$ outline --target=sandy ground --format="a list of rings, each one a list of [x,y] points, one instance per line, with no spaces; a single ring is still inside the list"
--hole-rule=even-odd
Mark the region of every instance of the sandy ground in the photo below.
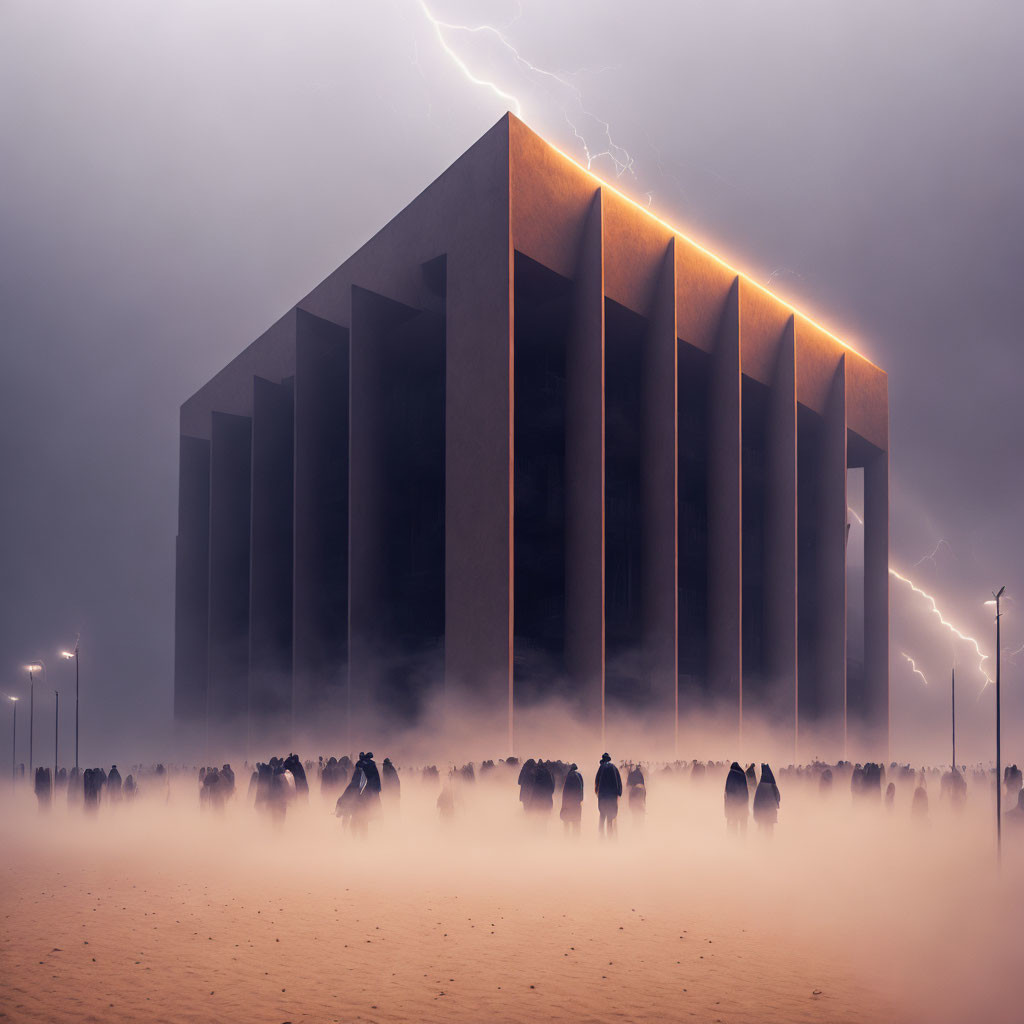
[[[649,814],[642,828],[624,812],[617,842],[599,842],[588,814],[582,839],[566,840],[554,816],[541,834],[525,826],[508,789],[466,797],[461,825],[445,832],[433,818],[433,791],[406,786],[401,814],[379,823],[367,841],[346,836],[316,797],[276,832],[240,804],[219,819],[198,815],[188,786],[169,803],[155,799],[105,811],[92,822],[59,808],[46,819],[35,814],[27,796],[4,806],[0,891],[2,914],[0,1020],[30,1022],[569,1021],[849,1022],[1022,1019],[1014,1013],[1013,916],[1023,904],[1019,870],[963,869],[978,854],[991,853],[984,842],[955,844],[938,838],[972,831],[974,818],[914,830],[907,820],[854,820],[847,796],[823,812],[784,796],[782,823],[774,838],[725,839],[716,785],[687,795],[651,789]]]

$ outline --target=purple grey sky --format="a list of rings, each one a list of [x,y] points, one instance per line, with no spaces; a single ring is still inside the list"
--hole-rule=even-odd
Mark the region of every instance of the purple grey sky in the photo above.
[[[889,371],[892,411],[894,567],[936,595],[946,618],[994,652],[989,592],[1003,583],[1021,601],[1023,479],[1021,471],[1024,292],[1024,72],[1020,54],[1024,9],[991,0],[662,3],[415,0],[253,2],[249,0],[95,0],[88,4],[9,0],[0,7],[0,439],[0,692],[25,693],[24,661],[46,658],[51,682],[69,694],[73,675],[55,654],[82,631],[83,761],[134,757],[148,737],[161,755],[171,708],[177,412],[180,403],[400,209],[516,102],[525,120],[566,152],[585,159],[574,126],[594,154],[608,147],[600,122],[608,122],[617,161],[597,156],[592,168],[656,212],[823,322]],[[955,641],[921,597],[894,581],[893,691],[896,756],[945,760],[950,660],[961,664],[964,757],[988,757],[994,705],[969,643]],[[1006,746],[1012,759],[1024,760],[1024,650],[1024,606],[1011,602],[1004,617]],[[435,26],[435,20],[498,29],[469,32]],[[914,675],[902,652],[914,658],[931,685]],[[39,696],[39,713],[52,715],[52,698]]]

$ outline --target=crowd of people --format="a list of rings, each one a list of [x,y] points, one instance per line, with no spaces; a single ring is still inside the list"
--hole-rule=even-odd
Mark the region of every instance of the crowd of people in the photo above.
[[[372,752],[304,761],[294,752],[249,766],[248,804],[276,824],[282,824],[291,805],[309,800],[311,778],[345,830],[355,836],[366,836],[373,822],[399,807],[402,789],[397,766],[386,756],[379,767]],[[670,762],[654,766],[631,762],[615,763],[606,751],[597,763],[593,784],[598,834],[604,838],[616,836],[620,801],[625,797],[634,828],[642,825],[647,809],[647,774],[654,771],[660,780],[684,776],[697,783],[724,776],[724,817],[728,833],[744,834],[751,816],[759,831],[770,835],[779,821],[781,802],[780,787],[770,765],[762,762],[759,774],[752,762],[745,770],[739,762]],[[444,779],[436,764],[413,770],[425,784],[437,786],[436,809],[443,824],[457,816],[461,791],[481,779],[515,779],[523,814],[541,825],[557,809],[566,834],[581,833],[587,787],[578,764],[561,760],[509,758],[450,766]],[[878,803],[893,810],[897,784],[911,790],[911,816],[919,822],[928,822],[930,792],[938,791],[940,801],[956,812],[966,805],[969,773],[976,785],[992,782],[991,768],[952,766],[947,770],[870,762],[858,765],[841,760],[835,764],[790,765],[780,771],[781,782],[811,786],[823,797],[829,797],[841,782],[848,784],[853,805]],[[134,801],[140,788],[132,772],[123,779],[116,764],[107,771],[99,767],[56,771],[39,766],[34,773],[34,790],[40,810],[49,810],[58,794],[65,793],[68,806],[94,815],[101,806]],[[199,805],[204,812],[220,813],[237,794],[236,779],[230,763],[197,769]],[[1024,829],[1024,777],[1016,764],[1005,766],[1001,781],[1007,826]],[[161,763],[146,772],[151,780],[169,793],[169,771]]]

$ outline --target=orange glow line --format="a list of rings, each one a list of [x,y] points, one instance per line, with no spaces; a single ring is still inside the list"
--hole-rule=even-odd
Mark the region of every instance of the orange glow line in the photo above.
[[[918,668],[914,659],[905,652],[901,652],[902,657],[910,664],[912,671],[922,679],[925,685],[928,685],[928,681],[923,672]]]
[[[800,317],[823,334],[877,369],[877,365],[846,342],[766,287],[732,266],[723,259],[697,242],[673,225],[661,219],[640,203],[619,190],[557,147],[545,139],[550,148],[591,178],[601,187],[607,189],[668,231],[713,260],[730,273],[742,279],[780,304],[795,315]]]

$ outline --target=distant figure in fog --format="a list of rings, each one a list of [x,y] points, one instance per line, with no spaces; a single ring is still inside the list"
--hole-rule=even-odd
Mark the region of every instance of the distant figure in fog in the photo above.
[[[358,808],[360,793],[366,784],[366,776],[363,770],[364,753],[361,751],[353,770],[352,776],[346,788],[338,798],[335,809],[335,815],[341,819],[343,827],[347,826],[353,828],[355,816]]]
[[[1004,776],[1005,796],[1009,804],[1016,800],[1017,793],[1021,790],[1024,783],[1024,778],[1021,771],[1016,764],[1008,765],[1004,770]]]
[[[749,790],[747,776],[737,762],[733,762],[726,777],[724,803],[727,830],[731,832],[746,833],[749,813]]]
[[[35,771],[34,786],[34,791],[37,799],[39,810],[45,812],[50,811],[52,794],[51,781],[51,777],[49,768],[41,767],[37,767]]]
[[[966,781],[954,765],[951,770],[942,775],[940,786],[940,799],[947,801],[952,808],[957,811],[962,810],[966,803],[967,789]]]
[[[928,817],[929,804],[927,792],[922,782],[916,788],[913,795],[911,811],[914,819],[920,823],[926,822]]]
[[[92,814],[97,813],[100,805],[101,797],[106,781],[105,775],[101,769],[86,769],[83,775],[83,799],[86,812]]]
[[[1004,820],[1008,827],[1015,832],[1020,831],[1024,831],[1024,788],[1017,791],[1017,804],[1008,811],[1004,813]]]
[[[74,766],[68,774],[67,781],[67,801],[69,807],[76,807],[83,801],[84,795],[84,788],[83,777],[78,768]]]
[[[283,763],[283,768],[291,772],[294,782],[296,794],[304,799],[308,799],[308,795],[309,789],[306,774],[303,766],[297,754],[291,752]]]
[[[236,784],[235,775],[229,763],[225,763],[219,771],[219,775],[224,788],[225,800],[233,796],[236,788]]]
[[[222,813],[227,793],[227,785],[217,769],[209,766],[201,776],[200,789],[200,807],[204,810],[211,810],[217,813]]]
[[[753,762],[746,768],[746,776],[748,784],[748,789],[752,792],[756,791],[756,789],[758,782]]]
[[[122,795],[122,779],[115,763],[111,769],[106,781],[106,795],[109,802],[114,803],[120,802]]]
[[[449,825],[454,820],[455,814],[455,803],[452,785],[450,780],[444,783],[437,799],[436,804],[442,824]]]
[[[609,754],[605,752],[602,756],[595,778],[595,792],[598,798],[599,820],[599,835],[614,835],[616,831],[616,821],[618,809],[618,800],[622,793],[622,782],[618,767],[612,762]]]
[[[126,802],[132,802],[137,795],[137,785],[132,774],[130,774],[124,779],[123,790],[124,798]]]
[[[780,793],[770,766],[762,762],[760,781],[755,792],[753,804],[753,815],[756,823],[761,831],[771,834],[778,819],[778,812],[780,805]]]
[[[399,776],[395,767],[389,757],[385,757],[381,767],[382,798],[389,807],[397,810],[400,800],[400,793],[401,789]]]
[[[518,777],[517,783],[520,787],[519,800],[525,810],[529,811],[536,767],[536,761],[532,758],[528,758],[522,765]]]
[[[896,787],[894,783],[890,782],[887,786],[885,796],[885,804],[888,811],[892,811],[894,807]]]
[[[355,810],[352,819],[352,828],[355,833],[363,836],[367,835],[370,821],[379,816],[381,808],[381,779],[372,752],[366,752],[357,764],[357,772],[361,771],[364,779],[363,784],[359,787]]]
[[[584,796],[584,786],[583,779],[576,764],[572,762],[566,775],[562,789],[560,816],[568,833],[579,834],[582,814],[582,804]]]
[[[819,795],[823,796],[827,796],[831,795],[833,784],[833,774],[831,768],[825,768],[821,773],[819,780]]]

